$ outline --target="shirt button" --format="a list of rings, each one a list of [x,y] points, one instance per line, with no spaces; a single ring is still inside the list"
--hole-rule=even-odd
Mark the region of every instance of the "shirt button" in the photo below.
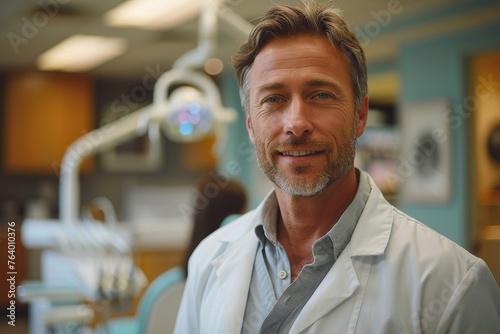
[[[285,279],[287,276],[287,272],[283,270],[280,270],[278,274],[279,278],[281,279]]]

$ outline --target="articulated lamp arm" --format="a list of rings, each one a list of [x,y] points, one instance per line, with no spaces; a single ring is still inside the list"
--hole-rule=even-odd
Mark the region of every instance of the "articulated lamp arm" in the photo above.
[[[153,107],[151,105],[134,112],[114,122],[91,131],[87,133],[72,143],[66,151],[63,157],[60,173],[60,194],[59,198],[60,214],[60,219],[65,223],[76,223],[79,219],[80,191],[79,182],[79,171],[82,161],[86,158],[113,147],[132,139],[145,134],[148,129],[149,123],[148,119]]]
[[[186,85],[197,88],[204,97],[200,103],[196,103],[199,110],[205,110],[209,114],[211,127],[201,134],[207,134],[212,131],[220,140],[224,135],[224,129],[227,124],[235,121],[237,116],[233,109],[223,107],[219,90],[211,79],[202,73],[187,69],[173,69],[160,76],[155,84],[153,100],[153,104],[143,108],[114,122],[90,132],[75,141],[68,149],[63,157],[60,178],[60,219],[66,224],[72,224],[79,221],[79,208],[80,204],[79,169],[83,159],[90,156],[152,131],[158,131],[162,127],[167,136],[174,140],[181,141],[189,141],[201,139],[195,130],[192,134],[180,135],[176,130],[179,124],[175,123],[179,118],[179,113],[185,113],[189,106],[181,105],[179,109],[168,96],[169,89],[175,84]],[[196,129],[197,124],[193,124],[193,129]]]

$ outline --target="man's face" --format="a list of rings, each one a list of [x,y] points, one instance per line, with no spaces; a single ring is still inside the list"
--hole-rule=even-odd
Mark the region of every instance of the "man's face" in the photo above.
[[[353,166],[356,138],[362,134],[365,128],[368,104],[368,98],[364,100],[356,111],[348,65],[342,53],[328,41],[327,36],[302,35],[297,37],[273,40],[264,47],[255,59],[249,74],[249,105],[246,122],[250,138],[254,144],[259,165],[268,178],[286,193],[292,196],[311,196],[320,192],[347,173]]]

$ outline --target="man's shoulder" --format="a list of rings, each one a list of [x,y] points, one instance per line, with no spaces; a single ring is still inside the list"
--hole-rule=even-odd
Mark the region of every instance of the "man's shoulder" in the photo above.
[[[454,265],[460,268],[460,271],[465,272],[468,270],[480,259],[471,253],[462,246],[423,223],[396,208],[393,207],[393,225],[389,245],[393,244],[397,244],[400,251],[404,251],[415,258],[420,264],[433,266],[446,265]]]

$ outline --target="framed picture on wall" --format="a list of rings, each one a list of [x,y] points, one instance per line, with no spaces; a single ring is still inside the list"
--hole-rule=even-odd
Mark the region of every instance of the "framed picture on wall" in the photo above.
[[[398,169],[398,177],[401,183],[401,198],[404,202],[415,203],[445,203],[451,200],[451,165],[452,153],[451,134],[449,121],[452,110],[449,102],[443,99],[404,104],[402,110],[402,146]]]

